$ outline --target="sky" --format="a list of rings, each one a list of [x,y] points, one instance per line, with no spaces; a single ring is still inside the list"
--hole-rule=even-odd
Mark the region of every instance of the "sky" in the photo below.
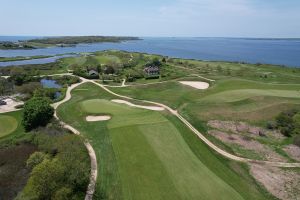
[[[300,0],[151,0],[147,1],[139,0],[0,0],[0,35],[37,36],[88,35],[125,36],[196,37],[258,37],[291,38],[300,38]]]

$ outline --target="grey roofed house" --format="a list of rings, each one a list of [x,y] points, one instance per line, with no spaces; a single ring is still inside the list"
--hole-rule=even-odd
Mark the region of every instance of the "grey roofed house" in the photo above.
[[[98,76],[99,74],[97,71],[93,70],[89,70],[88,73],[89,76]]]
[[[144,67],[144,71],[147,75],[151,76],[155,75],[159,75],[160,74],[160,70],[159,67],[155,66],[149,66],[145,68]]]

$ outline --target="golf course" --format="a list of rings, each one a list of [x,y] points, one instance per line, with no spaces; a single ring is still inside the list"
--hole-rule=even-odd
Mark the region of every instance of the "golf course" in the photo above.
[[[270,197],[267,193],[260,189],[250,176],[244,173],[247,169],[245,165],[226,160],[213,152],[203,143],[183,124],[175,117],[164,111],[153,111],[116,103],[111,101],[114,97],[93,83],[86,83],[72,90],[72,99],[59,107],[57,115],[60,119],[76,128],[91,144],[94,148],[97,156],[98,166],[98,176],[95,196],[110,199],[218,199],[264,199]],[[90,115],[95,116],[108,115],[112,117],[110,121],[88,122],[84,119]],[[232,164],[241,174],[230,169]]]
[[[25,133],[22,124],[23,110],[0,114],[0,145],[6,145],[8,141],[11,145],[19,144],[19,137],[24,142],[30,141],[33,145],[39,138],[39,131],[46,135],[42,137],[59,138],[61,133],[67,137],[71,135],[80,145],[79,151],[71,155],[73,160],[68,160],[68,164],[77,162],[76,166],[70,167],[75,171],[80,170],[84,177],[79,196],[88,199],[156,199],[222,199],[226,200],[237,199],[295,199],[299,194],[297,187],[300,179],[299,170],[299,137],[298,130],[300,102],[300,70],[276,66],[190,60],[171,58],[156,55],[118,51],[102,51],[59,60],[59,69],[36,66],[40,73],[54,76],[65,84],[61,99],[51,101],[51,106],[55,110],[54,117],[47,126],[38,127],[30,133]],[[21,87],[24,94],[51,98],[51,93],[35,91],[35,76],[28,74],[28,79],[22,79],[28,82]],[[41,137],[40,146],[34,147],[52,156],[56,154],[56,143],[61,139],[54,139],[49,144]],[[160,75],[145,74],[147,69],[155,70],[152,65],[160,66]],[[284,135],[279,125],[283,126],[290,135]],[[26,194],[31,185],[29,181],[24,190]],[[76,144],[69,140],[69,148],[73,148]],[[23,89],[32,84],[33,91]],[[64,155],[65,148],[60,148],[60,155]],[[81,161],[76,160],[77,155],[81,156]],[[81,180],[81,176],[76,175],[77,180]],[[293,126],[284,127],[292,122]],[[67,165],[63,165],[67,173]],[[27,160],[27,153],[23,159]],[[8,68],[6,73],[13,69]],[[9,79],[5,83],[10,84]]]

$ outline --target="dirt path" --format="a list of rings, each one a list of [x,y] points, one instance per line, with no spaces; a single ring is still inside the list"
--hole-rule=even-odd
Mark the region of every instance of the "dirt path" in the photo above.
[[[91,167],[90,182],[87,189],[86,193],[85,200],[92,200],[94,192],[95,192],[95,188],[97,177],[98,172],[97,169],[97,161],[95,152],[93,148],[90,143],[86,140],[84,143],[88,151],[91,162]],[[85,83],[88,82],[86,79],[82,79],[81,78],[82,82],[75,84],[69,87],[68,88],[65,97],[62,101],[52,104],[52,105],[55,110],[54,117],[59,120],[60,120],[63,127],[69,130],[75,134],[80,136],[80,132],[73,127],[63,122],[58,118],[57,113],[57,108],[62,104],[70,100],[71,98],[71,92],[72,90],[80,85]]]

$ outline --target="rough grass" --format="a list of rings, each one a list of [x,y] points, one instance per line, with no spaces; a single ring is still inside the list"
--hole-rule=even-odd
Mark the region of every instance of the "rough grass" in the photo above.
[[[64,120],[80,130],[91,142],[96,151],[98,162],[99,172],[97,188],[97,198],[102,197],[108,199],[223,199],[263,199],[267,198],[257,187],[253,181],[246,175],[241,176],[232,170],[213,153],[198,139],[194,138],[192,133],[182,126],[180,121],[162,113],[134,108],[124,105],[120,105],[109,101],[112,97],[96,86],[89,84],[85,84],[79,87],[86,90],[74,90],[72,100],[58,108],[58,115]],[[110,121],[90,123],[85,122],[84,117],[90,114],[104,114],[109,114],[113,117]]]
[[[30,174],[30,170],[26,166],[26,161],[33,152],[37,150],[36,146],[27,144],[21,144],[21,145],[9,147],[10,148],[0,148],[0,195],[1,199],[14,199],[18,193],[22,191],[23,187],[25,186]]]

